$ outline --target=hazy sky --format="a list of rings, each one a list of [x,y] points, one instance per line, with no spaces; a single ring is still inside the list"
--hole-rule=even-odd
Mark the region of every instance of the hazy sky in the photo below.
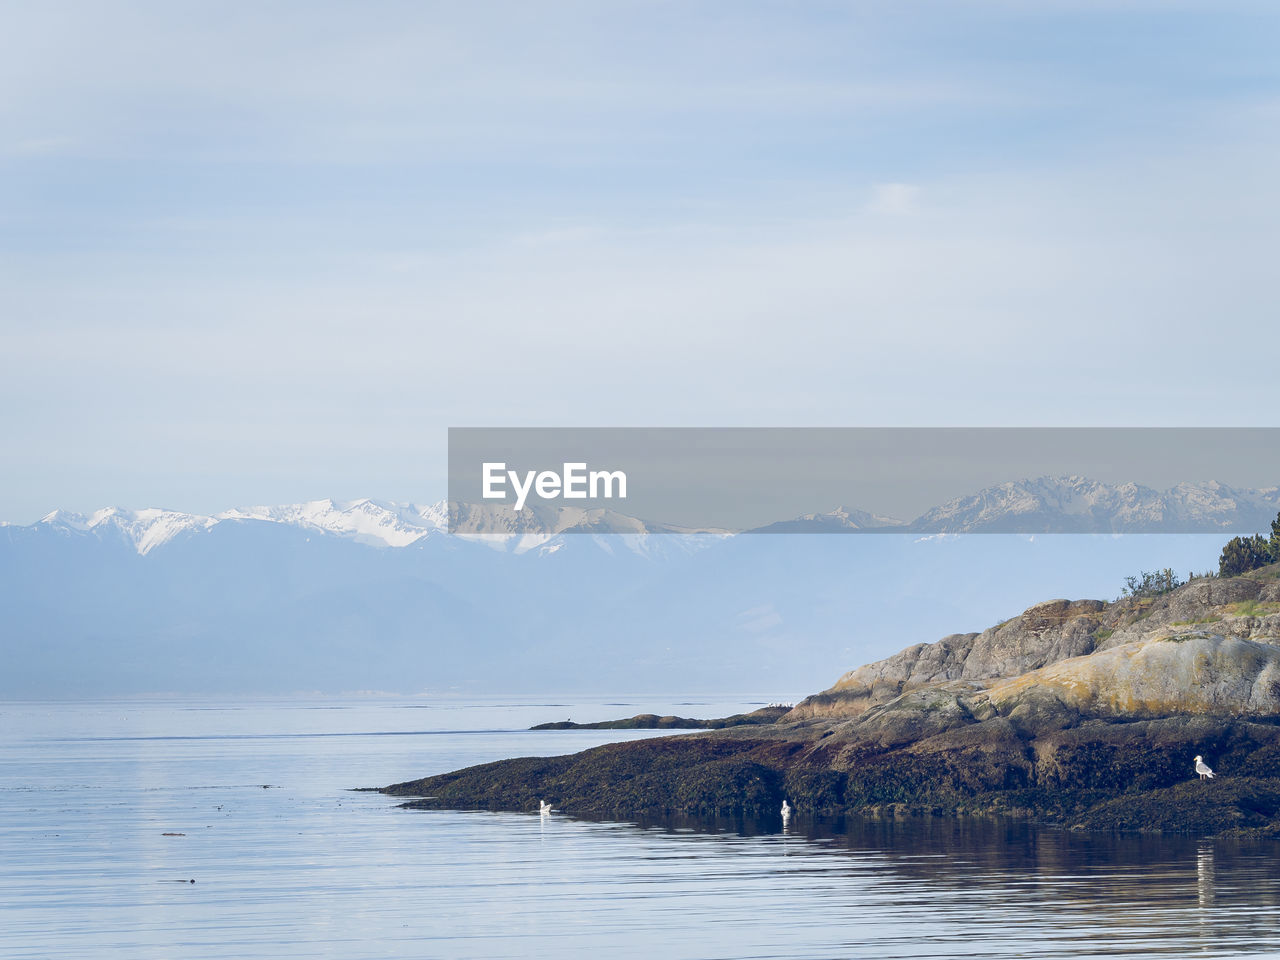
[[[444,496],[445,428],[453,425],[1277,425],[1274,385],[1280,334],[1275,258],[1280,245],[1280,8],[1270,2],[669,2],[63,3],[0,2],[0,519],[28,523],[54,507],[163,506],[194,511],[331,496],[429,500]]]

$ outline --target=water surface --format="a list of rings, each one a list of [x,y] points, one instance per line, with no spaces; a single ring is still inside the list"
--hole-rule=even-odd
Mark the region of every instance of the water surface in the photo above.
[[[890,822],[795,820],[785,833],[780,820],[664,821],[624,824],[507,813],[400,810],[395,799],[347,789],[402,780],[507,756],[569,752],[604,742],[654,735],[646,731],[527,731],[531,723],[561,718],[591,720],[649,711],[718,716],[761,705],[744,698],[700,703],[418,700],[166,701],[0,704],[0,957],[443,957],[862,957],[1271,956],[1280,953],[1280,881],[1274,845],[1237,846],[1184,839],[1091,837],[1012,823],[924,819]]]

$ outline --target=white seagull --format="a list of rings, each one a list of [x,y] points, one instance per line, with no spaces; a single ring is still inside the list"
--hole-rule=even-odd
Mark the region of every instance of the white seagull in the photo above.
[[[781,815],[784,822],[788,821],[791,816],[793,807],[792,809],[785,797],[781,809]]]
[[[1209,766],[1203,762],[1203,758],[1198,755],[1195,758],[1195,771],[1200,775],[1200,779],[1211,779],[1215,777],[1215,774]]]
[[[551,805],[544,800],[540,800],[540,816],[548,816],[552,811]]]

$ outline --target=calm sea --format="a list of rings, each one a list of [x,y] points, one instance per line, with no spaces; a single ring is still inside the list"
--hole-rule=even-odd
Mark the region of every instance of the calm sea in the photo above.
[[[621,699],[613,701],[445,700],[134,701],[0,704],[0,958],[68,958],[659,957],[664,958],[1277,956],[1280,952],[1280,850],[1177,839],[1093,837],[987,821],[811,822],[801,815],[786,833],[779,822],[602,823],[524,814],[406,811],[382,795],[346,792],[509,756],[562,753],[647,732],[528,732],[535,721],[623,716],[645,711],[717,716],[760,704],[749,699],[666,703]]]

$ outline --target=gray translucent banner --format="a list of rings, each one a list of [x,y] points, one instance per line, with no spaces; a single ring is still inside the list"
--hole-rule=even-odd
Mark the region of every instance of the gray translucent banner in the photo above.
[[[1280,509],[1280,428],[450,428],[448,488],[450,532],[466,534],[815,532],[819,533],[1138,533],[1267,532]]]

